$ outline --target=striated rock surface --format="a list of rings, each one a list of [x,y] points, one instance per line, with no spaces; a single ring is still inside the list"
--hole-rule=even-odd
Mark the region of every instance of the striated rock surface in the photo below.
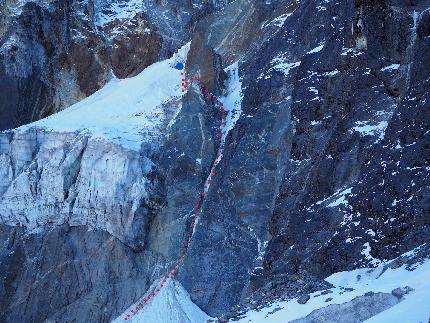
[[[3,322],[17,321],[24,322],[63,322],[67,321],[86,322],[90,321],[109,322],[115,314],[123,308],[124,304],[133,302],[135,295],[143,293],[148,286],[146,282],[156,268],[156,260],[143,253],[136,253],[105,231],[91,229],[86,226],[71,227],[67,225],[61,225],[26,234],[23,229],[1,224],[0,229],[1,244],[0,249],[2,280],[0,291],[0,317]],[[145,262],[149,267],[140,265]]]

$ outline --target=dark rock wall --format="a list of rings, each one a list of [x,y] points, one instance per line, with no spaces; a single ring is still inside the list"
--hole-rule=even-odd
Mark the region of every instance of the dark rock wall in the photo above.
[[[0,129],[11,128],[45,117],[93,93],[110,78],[108,67],[109,59],[102,39],[92,30],[88,21],[80,21],[74,16],[81,8],[69,1],[56,1],[51,4],[49,9],[43,7],[32,2],[26,3],[23,7],[20,15],[11,17],[5,34],[0,42],[3,46],[0,55],[0,62],[1,68],[0,81],[4,87],[11,90],[7,93],[2,92],[0,103],[1,125]]]
[[[75,227],[61,226],[54,229],[26,235],[23,230],[1,225],[0,230],[0,268],[2,275],[2,282],[0,290],[0,321],[5,322],[17,321],[22,322],[42,322],[48,319],[52,322],[109,322],[123,308],[124,304],[131,304],[137,296],[144,292],[151,276],[147,269],[155,267],[155,263],[144,253],[136,253],[108,233],[83,227]],[[150,267],[142,266],[142,263],[152,264]]]
[[[231,306],[251,297],[254,302],[309,292],[325,286],[321,279],[335,272],[373,265],[364,251],[369,242],[371,258],[390,259],[427,241],[429,228],[428,177],[428,68],[426,25],[428,13],[413,5],[382,2],[338,1],[321,4],[315,1],[284,1],[273,5],[251,5],[257,17],[271,17],[265,22],[251,19],[242,23],[241,30],[254,29],[251,46],[234,47],[236,57],[241,57],[240,68],[244,91],[243,114],[227,140],[227,146],[221,166],[221,177],[207,197],[204,207],[205,216],[193,243],[182,281],[198,305],[212,315],[223,315]],[[234,19],[217,20],[221,36],[199,42],[215,46],[224,40],[222,30],[235,30]],[[282,27],[271,25],[270,20],[283,14],[288,15]],[[261,269],[258,261],[259,249],[264,242],[268,244]],[[249,8],[250,2],[242,1],[243,8]]]

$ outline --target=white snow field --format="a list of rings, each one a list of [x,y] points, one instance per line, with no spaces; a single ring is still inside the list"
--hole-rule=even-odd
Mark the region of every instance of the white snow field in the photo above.
[[[187,292],[180,283],[174,280],[170,280],[166,284],[164,288],[160,290],[156,297],[152,300],[142,309],[126,320],[124,319],[131,309],[135,308],[137,304],[135,304],[128,309],[123,314],[113,321],[113,323],[122,323],[126,322],[141,323],[205,323],[212,318],[206,314],[196,305],[192,302]],[[148,290],[152,290],[161,283],[157,280]]]
[[[320,292],[310,294],[311,298],[306,304],[300,305],[296,299],[274,303],[269,306],[259,310],[252,310],[246,313],[238,322],[245,323],[258,323],[262,322],[273,323],[287,322],[307,316],[314,310],[333,304],[341,304],[349,301],[368,292],[382,292],[389,293],[396,288],[409,286],[415,290],[404,296],[406,298],[396,305],[380,313],[365,321],[367,323],[391,323],[395,322],[410,323],[428,323],[430,318],[430,260],[426,260],[423,264],[417,265],[415,270],[409,272],[404,266],[394,269],[388,269],[383,273],[383,267],[391,262],[382,263],[376,268],[365,268],[352,271],[336,273],[325,279],[336,287],[331,289],[333,293],[316,297]],[[344,288],[353,288],[353,291],[345,292]],[[334,299],[328,302],[324,302],[329,297]]]
[[[100,138],[120,145],[129,149],[139,151],[143,142],[156,143],[161,134],[163,126],[172,118],[164,108],[163,104],[180,97],[181,78],[178,70],[174,68],[177,61],[185,61],[190,45],[190,43],[184,46],[170,59],[155,63],[147,68],[137,76],[125,79],[113,79],[101,89],[92,95],[60,112],[42,120],[20,127],[17,131],[24,131],[30,128],[40,128],[56,132],[89,132],[94,139]]]

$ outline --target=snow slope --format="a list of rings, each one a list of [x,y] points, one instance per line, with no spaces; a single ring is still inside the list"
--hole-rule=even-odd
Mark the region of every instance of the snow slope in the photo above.
[[[54,115],[31,124],[20,127],[17,131],[24,131],[30,128],[40,128],[57,132],[88,132],[95,138],[104,139],[130,149],[139,151],[143,142],[156,143],[161,136],[163,127],[176,115],[178,111],[168,111],[163,105],[180,97],[180,89],[181,81],[178,71],[174,67],[177,61],[184,61],[188,52],[190,42],[179,50],[172,58],[153,64],[135,77],[121,80],[114,79],[101,89],[89,97]]]
[[[174,280],[169,280],[166,285],[157,295],[154,299],[134,316],[130,317],[127,322],[142,323],[171,323],[175,322],[188,323],[205,323],[212,318],[207,315],[196,305],[192,302],[187,292],[180,283]],[[135,308],[137,304],[134,304],[115,320],[112,322],[117,323],[121,323],[126,322],[124,319],[131,309]],[[160,281],[156,281],[149,289],[150,291],[160,284]]]
[[[302,305],[297,303],[296,299],[274,303],[269,306],[259,310],[253,310],[246,313],[238,322],[257,323],[263,322],[272,323],[286,322],[307,316],[314,310],[320,308],[333,304],[341,304],[349,301],[370,291],[390,293],[394,289],[407,286],[411,287],[415,290],[404,296],[406,298],[396,305],[367,320],[366,323],[380,323],[391,322],[414,323],[422,322],[427,323],[430,318],[430,308],[429,304],[430,296],[430,259],[416,266],[415,270],[411,271],[407,270],[404,266],[394,269],[390,268],[383,272],[383,267],[390,263],[390,261],[375,268],[363,268],[348,272],[342,272],[336,273],[325,279],[336,287],[331,289],[332,293],[320,296],[320,291],[310,294],[311,298],[307,303]],[[353,288],[353,291],[345,291],[345,288]],[[326,298],[332,298],[331,301],[326,302]]]

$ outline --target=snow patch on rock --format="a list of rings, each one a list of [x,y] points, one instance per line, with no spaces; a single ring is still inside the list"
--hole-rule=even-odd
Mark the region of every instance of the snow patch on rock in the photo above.
[[[398,70],[400,68],[400,64],[392,64],[390,65],[385,67],[380,70],[382,71],[389,71]]]
[[[287,58],[286,58],[284,54],[280,54],[278,55],[272,59],[271,63],[272,67],[267,71],[267,75],[263,78],[267,79],[270,78],[270,74],[274,71],[277,71],[283,73],[285,77],[287,77],[292,69],[299,67],[301,65],[301,61],[293,62],[289,62]],[[260,75],[257,79],[261,79],[264,75]]]
[[[117,19],[129,19],[134,17],[138,13],[143,11],[144,5],[141,0],[118,1],[118,0],[104,3],[104,0],[97,0],[94,2],[95,12],[95,21],[98,26],[103,26]]]
[[[348,205],[348,200],[347,202],[346,196],[351,194],[352,190],[352,188],[347,188],[345,189],[341,189],[335,192],[334,194],[327,198],[323,200],[319,201],[314,204],[319,205],[320,205],[328,201],[332,201],[326,206],[329,207],[335,207],[341,205]]]
[[[322,44],[318,46],[311,50],[312,51],[307,52],[307,54],[317,53],[321,51],[324,47],[325,44]]]
[[[229,77],[226,85],[227,95],[220,98],[225,110],[227,111],[226,126],[225,124],[222,140],[224,142],[227,135],[234,127],[236,123],[239,119],[242,113],[242,109],[241,105],[243,100],[242,85],[239,75],[239,66],[238,61],[225,69],[225,71]]]
[[[371,125],[369,121],[360,121],[356,123],[356,124],[352,129],[352,131],[358,132],[360,135],[365,136],[375,136],[375,135],[379,137],[379,141],[383,139],[385,134],[385,131],[388,125],[388,121],[380,121],[380,122],[376,124],[372,124]]]

